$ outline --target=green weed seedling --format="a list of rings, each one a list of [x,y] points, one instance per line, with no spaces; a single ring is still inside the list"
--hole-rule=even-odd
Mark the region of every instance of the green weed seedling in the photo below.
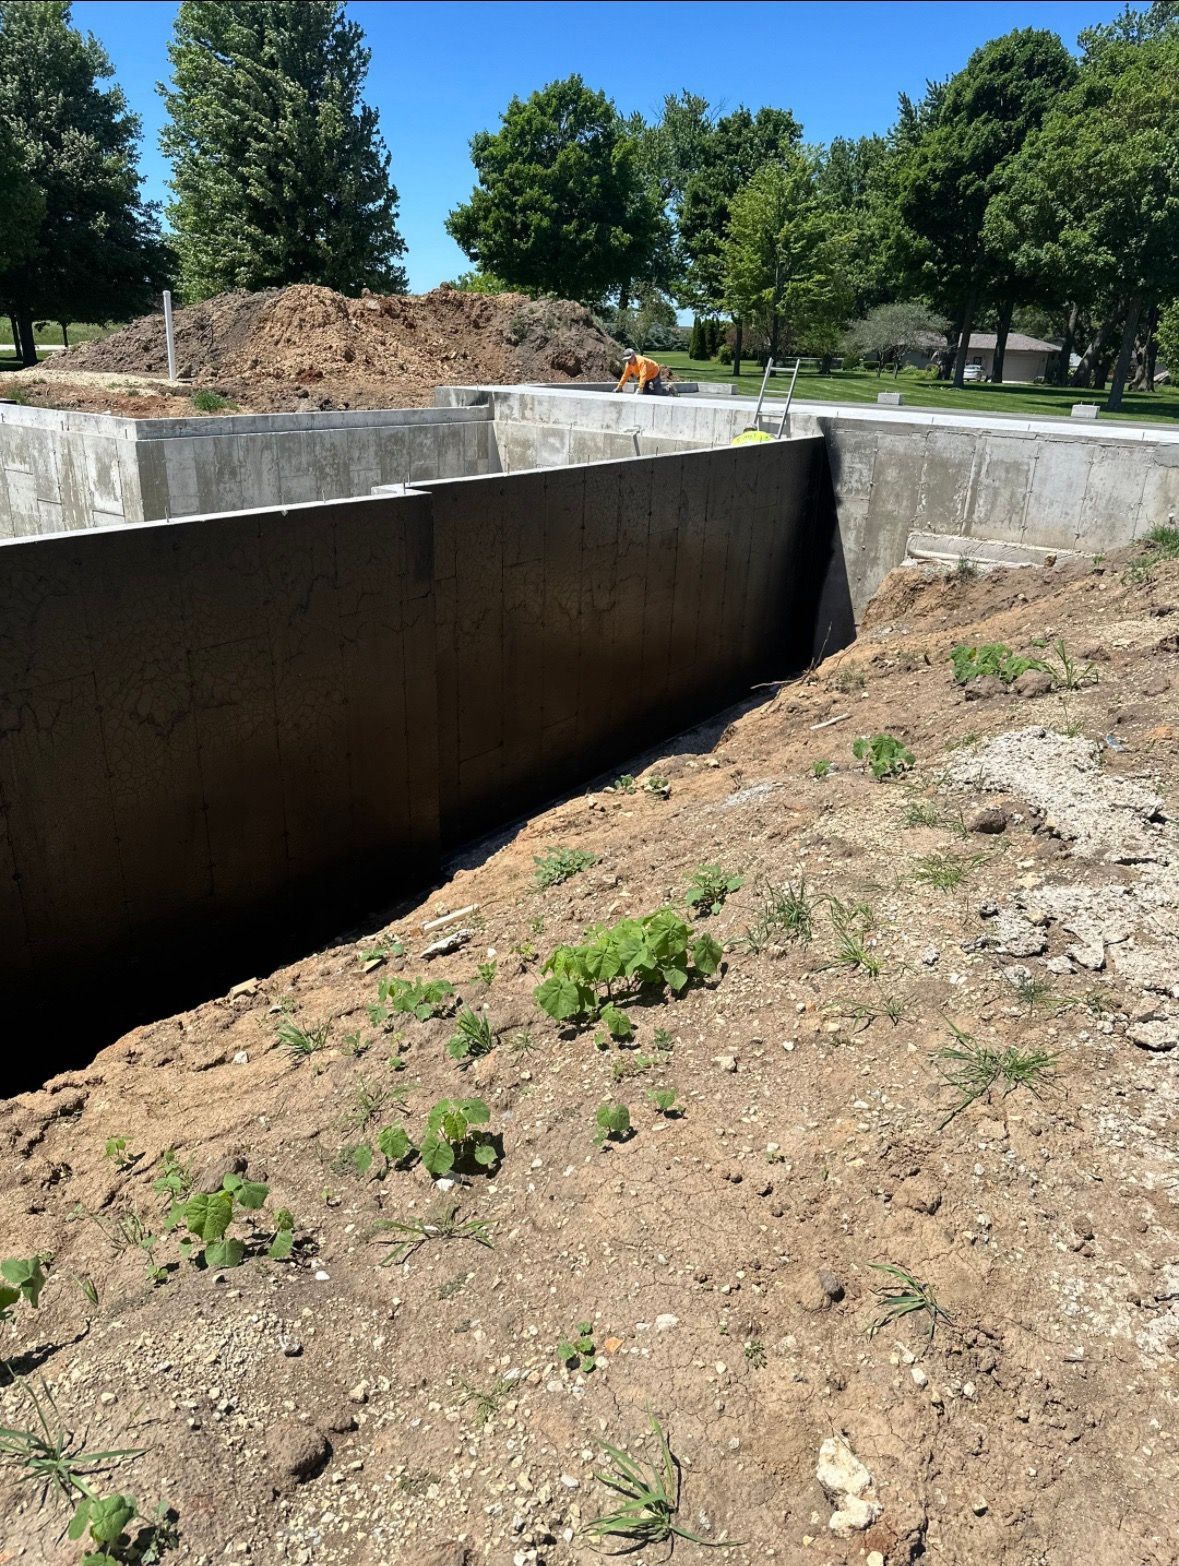
[[[152,1188],[155,1193],[165,1198],[165,1205],[170,1210],[183,1201],[191,1191],[194,1181],[192,1162],[181,1162],[174,1148],[169,1148],[163,1153],[161,1174],[153,1181]]]
[[[229,398],[213,389],[200,389],[192,394],[191,401],[195,410],[204,413],[214,413],[224,411],[233,411],[236,406]]]
[[[538,1047],[531,1032],[526,1029],[518,1029],[512,1035],[507,1047],[513,1054],[520,1055],[537,1051]]]
[[[696,914],[702,917],[714,915],[720,911],[729,895],[739,890],[745,882],[742,875],[725,871],[722,867],[714,864],[702,864],[697,866],[689,880],[685,900],[687,906]]]
[[[901,741],[890,735],[881,733],[870,737],[858,737],[852,745],[853,756],[858,760],[866,762],[876,780],[882,782],[902,774],[915,764],[915,755]]]
[[[104,1149],[104,1156],[111,1161],[119,1172],[127,1172],[142,1158],[143,1154],[135,1152],[128,1152],[128,1145],[127,1138],[120,1136],[107,1138]]]
[[[619,1054],[612,1064],[611,1071],[613,1081],[618,1082],[639,1075],[652,1068],[659,1063],[656,1057],[639,1052],[628,1052]],[[595,1038],[601,1049],[609,1049],[609,1040]]]
[[[378,1004],[369,1007],[369,1021],[375,1026],[387,1024],[395,1015],[408,1014],[423,1022],[443,1013],[449,1009],[454,991],[454,986],[445,980],[427,981],[421,979],[407,980],[393,976],[378,983]]]
[[[442,1100],[433,1107],[428,1116],[426,1133],[418,1150],[423,1164],[434,1177],[447,1175],[454,1168],[474,1168],[485,1171],[493,1169],[499,1161],[499,1155],[491,1133],[480,1129],[490,1122],[490,1111],[484,1100],[474,1098],[463,1100]]]
[[[674,1049],[674,1037],[668,1029],[660,1027],[654,1030],[652,1041],[653,1046],[657,1051],[670,1052]]]
[[[381,1262],[381,1266],[398,1265],[408,1260],[423,1246],[432,1241],[467,1241],[491,1249],[490,1224],[484,1219],[459,1220],[457,1203],[452,1203],[424,1218],[410,1220],[380,1219],[368,1230],[368,1238],[392,1234],[400,1237],[391,1241],[391,1249]]]
[[[908,828],[936,828],[942,824],[941,814],[937,806],[931,802],[911,800],[906,805],[902,821],[903,825]]]
[[[977,1044],[971,1036],[950,1025],[956,1043],[935,1052],[934,1059],[936,1068],[946,1084],[956,1092],[958,1100],[940,1122],[937,1129],[941,1130],[973,1103],[1000,1087],[1003,1098],[1021,1086],[1039,1098],[1043,1087],[1049,1084],[1056,1072],[1057,1056],[1044,1050],[1022,1050],[1013,1045],[1002,1051]]]
[[[241,1264],[247,1253],[247,1241],[227,1234],[239,1211],[259,1211],[269,1196],[269,1187],[263,1183],[247,1180],[236,1174],[226,1174],[219,1190],[192,1194],[177,1210],[174,1226],[171,1215],[168,1225],[178,1227],[182,1223],[191,1237],[180,1241],[181,1257],[202,1268],[214,1269],[231,1268]],[[275,1230],[265,1253],[274,1259],[285,1259],[292,1253],[294,1222],[290,1212],[283,1208],[275,1216]]]
[[[758,953],[769,947],[796,942],[808,945],[813,937],[814,913],[820,899],[809,890],[804,879],[797,884],[789,883],[779,886],[765,884],[759,890],[761,911],[754,923],[748,928],[742,943],[750,952]]]
[[[1000,643],[989,643],[975,646],[962,644],[955,646],[950,655],[955,682],[962,685],[979,676],[995,676],[1005,684],[1010,684],[1022,674],[1032,669],[1044,669],[1043,663],[1038,659],[1015,654],[1008,645]]]
[[[602,1450],[611,1462],[608,1470],[596,1472],[594,1477],[621,1499],[614,1510],[586,1523],[582,1531],[589,1538],[599,1542],[616,1540],[627,1541],[628,1547],[616,1553],[634,1553],[680,1539],[714,1548],[740,1547],[736,1541],[709,1541],[687,1530],[678,1520],[681,1494],[681,1467],[672,1453],[663,1428],[653,1414],[648,1416],[657,1444],[657,1459],[653,1464],[636,1460],[612,1445],[602,1442]]]
[[[872,909],[864,904],[848,905],[833,897],[830,903],[830,917],[837,940],[836,961],[838,965],[862,971],[874,979],[880,975],[883,965],[869,944],[869,935],[874,918]]]
[[[595,1145],[601,1146],[608,1140],[614,1142],[622,1142],[631,1135],[631,1125],[629,1109],[620,1103],[603,1102],[596,1111],[595,1120],[598,1130],[593,1140]]]
[[[659,775],[652,775],[645,779],[642,786],[645,792],[663,799],[670,798],[671,785],[669,780]]]
[[[459,1406],[471,1406],[476,1423],[482,1426],[486,1425],[495,1415],[514,1387],[514,1383],[506,1379],[501,1379],[487,1389],[480,1389],[469,1383],[461,1383],[463,1394]]]
[[[498,963],[494,960],[487,960],[477,965],[476,977],[485,987],[489,988],[494,984],[498,970]]]
[[[896,1265],[871,1263],[872,1268],[887,1275],[894,1282],[882,1284],[876,1292],[881,1313],[868,1328],[868,1337],[873,1337],[886,1328],[890,1328],[909,1314],[926,1313],[929,1322],[927,1345],[931,1343],[938,1323],[943,1320],[949,1324],[951,1319],[940,1305],[931,1286],[921,1283],[907,1270]]]
[[[1179,528],[1166,524],[1155,527],[1142,538],[1143,554],[1126,572],[1127,579],[1136,583],[1148,582],[1153,579],[1156,566],[1162,561],[1179,559]],[[15,395],[10,391],[8,395]]]
[[[7,1322],[12,1318],[13,1308],[23,1298],[33,1309],[38,1307],[41,1292],[46,1282],[44,1257],[34,1256],[30,1258],[9,1257],[0,1262],[0,1322]]]
[[[550,975],[533,992],[538,1005],[555,1021],[602,1022],[614,1040],[633,1038],[633,1022],[617,1003],[638,999],[642,994],[683,993],[691,980],[715,974],[722,958],[721,947],[709,936],[694,937],[690,926],[668,907],[638,919],[623,919],[611,927],[593,926],[584,945],[558,947],[547,960],[542,971]]]
[[[578,1370],[585,1374],[590,1374],[596,1367],[596,1354],[592,1322],[582,1321],[577,1324],[576,1331],[567,1338],[562,1338],[557,1345],[557,1354],[559,1362],[568,1368]]]
[[[758,1339],[751,1339],[744,1342],[743,1351],[747,1363],[754,1369],[764,1368],[768,1361],[767,1353],[762,1341]]]
[[[1093,662],[1079,663],[1069,654],[1064,638],[1058,638],[1053,645],[1052,653],[1046,658],[1041,666],[1051,676],[1054,686],[1060,689],[1071,691],[1099,683],[1098,670]]]
[[[148,1280],[153,1283],[162,1283],[167,1279],[168,1268],[158,1264],[155,1259],[155,1249],[161,1237],[147,1227],[136,1213],[129,1212],[119,1216],[98,1214],[79,1202],[71,1212],[71,1218],[86,1218],[98,1227],[115,1250],[141,1250],[147,1258]],[[170,1228],[174,1225],[170,1220],[164,1227]]]
[[[811,774],[817,781],[825,779],[833,772],[833,762],[828,758],[819,758],[812,763]]]
[[[327,1021],[312,1029],[303,1029],[292,1021],[286,1021],[280,1025],[277,1035],[279,1045],[287,1050],[296,1061],[306,1059],[327,1048],[330,1039],[331,1023]]]
[[[447,1053],[464,1067],[474,1060],[490,1053],[495,1044],[495,1037],[488,1018],[485,1013],[475,1011],[465,1006],[456,1017],[456,1029],[447,1046]]]
[[[533,855],[533,861],[535,866],[534,877],[536,886],[542,890],[565,882],[595,864],[598,856],[583,850],[563,847],[555,847],[540,855]]]
[[[679,1118],[683,1112],[676,1104],[677,1093],[675,1089],[665,1088],[647,1090],[647,1097],[652,1104],[657,1113],[667,1118]]]
[[[381,937],[371,946],[360,953],[363,972],[368,972],[392,958],[398,958],[404,955],[404,946],[399,936],[390,933]]]
[[[914,876],[917,883],[941,890],[955,890],[962,884],[969,872],[981,862],[983,855],[964,856],[942,853],[933,853],[918,860]]]
[[[81,1566],[152,1566],[161,1560],[167,1551],[178,1547],[179,1541],[175,1514],[162,1504],[150,1518],[143,1515],[134,1497],[118,1494],[102,1497],[95,1494],[83,1497],[68,1530],[68,1537],[76,1542],[88,1535],[87,1551],[82,1557]],[[136,1520],[144,1523],[132,1536],[128,1530]]]
[[[630,794],[635,794],[637,785],[633,774],[622,774],[616,778],[614,782],[608,786],[607,792]]]
[[[144,1449],[122,1449],[93,1452],[75,1447],[73,1433],[66,1429],[51,1395],[44,1386],[39,1397],[26,1377],[19,1384],[32,1407],[35,1422],[31,1429],[0,1427],[0,1460],[16,1471],[20,1479],[40,1488],[42,1503],[51,1490],[57,1490],[69,1504],[74,1505],[79,1497],[92,1497],[91,1477],[116,1462],[141,1456]]]

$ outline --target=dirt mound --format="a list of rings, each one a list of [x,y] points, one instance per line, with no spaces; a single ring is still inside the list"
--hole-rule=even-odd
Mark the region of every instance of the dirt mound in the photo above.
[[[178,1512],[179,1562],[246,1557],[256,1566],[346,1562],[351,1566],[582,1566],[596,1557],[585,1529],[621,1503],[595,1476],[615,1464],[603,1441],[657,1467],[656,1414],[683,1469],[678,1526],[676,1562],[837,1566],[1165,1566],[1179,1532],[1175,1423],[1165,1414],[1179,1342],[1175,810],[1179,789],[1179,564],[1038,567],[926,582],[913,570],[889,578],[857,642],[760,705],[626,763],[631,786],[572,796],[467,856],[465,866],[379,929],[361,931],[117,1041],[88,1066],[0,1104],[0,1258],[50,1257],[43,1295],[33,1276],[0,1332],[0,1426],[36,1429],[32,1394],[82,1449],[117,1452],[100,1485]],[[717,903],[690,916],[725,947],[715,976],[635,997],[631,1040],[554,1022],[535,1000],[545,958],[595,923],[677,906],[707,864]],[[77,1562],[63,1536],[74,1503],[0,1464],[0,1553],[30,1566]],[[1036,695],[1004,687],[973,696],[953,678],[954,643],[1000,642],[1049,659],[1056,639],[1090,660]],[[465,1157],[445,1173],[411,1154],[441,1100],[482,1100],[496,1167]],[[883,783],[853,756],[854,738],[884,732],[903,740],[915,763]],[[184,1222],[208,1226],[186,1256],[169,1205],[228,1183],[236,1200],[198,1201]],[[442,979],[435,1006],[389,1011],[399,988]],[[625,1104],[631,1127],[606,1137],[597,1114]],[[440,933],[461,931],[452,950],[427,958]]]
[[[254,293],[232,292],[180,310],[174,316],[179,375],[199,386],[215,387],[244,409],[277,410],[316,407],[368,407],[429,402],[434,386],[445,383],[602,380],[616,372],[621,350],[584,307],[565,300],[532,300],[520,295],[478,296],[444,286],[421,296],[363,296],[355,300],[319,286],[299,285]],[[52,373],[65,377],[77,371],[163,375],[167,368],[162,316],[152,314],[100,341],[74,348],[54,361]]]

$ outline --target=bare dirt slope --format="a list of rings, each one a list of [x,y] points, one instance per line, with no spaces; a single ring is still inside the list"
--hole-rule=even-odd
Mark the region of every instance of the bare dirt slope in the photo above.
[[[179,1514],[179,1560],[365,1566],[568,1566],[595,1558],[583,1528],[610,1508],[601,1441],[652,1460],[651,1410],[683,1467],[679,1525],[726,1553],[680,1539],[677,1560],[958,1566],[1166,1566],[1179,1539],[1175,1358],[1179,1337],[1179,967],[1174,963],[1179,864],[1179,561],[1133,571],[1113,563],[954,579],[895,573],[876,600],[857,644],[718,732],[702,731],[637,768],[637,789],[570,798],[484,851],[387,927],[349,939],[183,1014],[140,1029],[0,1113],[0,1255],[52,1255],[39,1310],[19,1300],[2,1346],[20,1380],[0,1391],[0,1424],[30,1424],[29,1387],[50,1389],[62,1424],[90,1449],[143,1448],[94,1482]],[[551,1022],[532,999],[543,957],[594,923],[678,905],[701,862],[745,876],[706,927],[726,945],[723,971],[672,999],[632,1006],[637,1038],[624,1046]],[[184,1262],[156,1191],[170,1147],[203,1192],[229,1174],[270,1185],[266,1206],[234,1220],[231,1234],[254,1240],[236,1268]],[[442,1097],[484,1099],[503,1162],[436,1186],[420,1161],[384,1168],[382,1127],[418,1139]],[[465,1069],[446,1050],[454,1019],[370,1018],[381,978],[444,978],[494,1029],[495,1048]],[[24,1564],[78,1560],[62,1533],[70,1507],[0,1472],[0,1558]],[[1035,695],[955,684],[947,657],[956,643],[1001,642],[1053,664],[1058,687]],[[916,755],[912,771],[882,784],[851,758],[853,738],[890,732]],[[879,1263],[910,1273],[931,1305],[882,1326]],[[974,1099],[945,1082],[947,1047],[1011,1073]],[[596,855],[593,865],[546,891],[534,884],[534,857],[560,845]],[[473,903],[460,950],[428,961],[423,921]],[[595,1112],[607,1100],[629,1107],[632,1135],[595,1146]],[[587,1322],[597,1368],[563,1363],[557,1345]],[[294,1257],[265,1257],[280,1206],[294,1214]],[[284,1024],[325,1045],[301,1056],[279,1042]],[[674,1088],[680,1113],[661,1116],[648,1092]],[[764,919],[790,888],[794,915]]]
[[[445,287],[420,296],[364,296],[354,300],[317,285],[297,285],[275,290],[229,293],[176,312],[177,369],[187,388],[159,386],[152,398],[135,397],[116,386],[96,386],[90,376],[109,373],[164,377],[167,369],[162,316],[150,315],[101,340],[79,346],[11,382],[34,402],[143,416],[182,416],[193,388],[215,389],[242,411],[296,411],[421,405],[430,402],[435,385],[446,383],[516,383],[522,381],[602,380],[616,373],[621,351],[584,307],[567,301],[531,300],[521,295],[480,296]]]

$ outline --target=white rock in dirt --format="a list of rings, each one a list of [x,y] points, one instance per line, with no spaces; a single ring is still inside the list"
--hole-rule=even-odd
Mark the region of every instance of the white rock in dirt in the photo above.
[[[867,1528],[880,1515],[882,1508],[877,1498],[872,1476],[842,1437],[829,1437],[820,1446],[816,1477],[835,1508],[827,1526],[839,1537],[848,1537],[853,1533]]]
[[[679,1325],[679,1319],[676,1315],[669,1313],[664,1313],[656,1316],[654,1323],[656,1330],[662,1332],[669,1331]]]
[[[931,967],[935,966],[939,960],[940,956],[940,952],[936,945],[931,943],[924,948],[921,954],[921,960],[924,965]]]
[[[717,1065],[721,1070],[731,1073],[737,1072],[737,1062],[736,1057],[729,1055],[719,1055],[713,1058],[713,1063]]]

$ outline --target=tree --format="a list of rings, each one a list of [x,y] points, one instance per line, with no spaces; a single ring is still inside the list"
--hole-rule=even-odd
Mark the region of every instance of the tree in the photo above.
[[[481,271],[470,270],[460,274],[457,278],[440,285],[459,291],[492,296],[511,291],[505,282],[493,274]]]
[[[948,323],[919,301],[899,301],[876,306],[863,319],[850,326],[846,339],[848,348],[865,356],[875,355],[877,359],[878,377],[886,361],[892,361],[895,379],[906,355],[916,350],[929,347],[945,334]]]
[[[852,294],[845,268],[846,238],[831,226],[831,216],[816,192],[814,159],[796,150],[784,161],[765,163],[732,200],[728,237],[724,249],[725,302],[737,317],[753,316],[765,326],[770,357],[777,359],[784,339],[794,346],[807,345],[827,353],[845,318]]]
[[[22,363],[36,364],[33,320],[124,319],[145,309],[163,274],[165,260],[154,211],[142,203],[136,161],[139,124],[118,87],[99,86],[114,73],[108,57],[97,40],[72,28],[69,0],[0,0],[0,122],[7,130],[0,153],[18,208],[4,210],[5,239],[0,242],[0,300],[16,322]]]
[[[689,348],[689,357],[694,360],[702,361],[710,357],[708,350],[708,335],[701,317],[696,315],[693,322]]]
[[[310,282],[355,295],[363,288],[403,293],[407,280],[399,259],[406,249],[397,228],[397,193],[389,178],[390,158],[379,133],[377,113],[360,98],[370,59],[360,26],[346,19],[340,0],[271,0],[262,6],[243,0],[184,0],[177,13],[169,54],[173,70],[171,86],[160,89],[170,115],[160,141],[173,166],[171,215],[185,296],[198,299],[232,288],[254,289]]]
[[[988,237],[992,246],[1010,245],[1022,266],[1058,276],[1072,298],[1101,305],[1104,321],[1095,341],[1111,337],[1114,322],[1120,327],[1120,346],[1106,405],[1119,408],[1140,325],[1155,305],[1179,294],[1179,34],[1169,28],[1140,43],[1110,41],[1087,59],[1074,88],[1063,96],[1007,174],[1003,191],[988,216]]]
[[[976,50],[963,70],[951,79],[930,108],[927,127],[913,126],[899,179],[899,211],[915,240],[915,256],[921,280],[937,304],[957,319],[959,344],[954,367],[954,384],[962,385],[970,336],[978,310],[989,296],[1004,302],[1011,296],[1012,279],[1006,256],[987,248],[983,235],[988,204],[1002,185],[1008,165],[1076,76],[1076,64],[1055,34],[1029,28],[1010,33]]]
[[[15,135],[7,123],[0,119],[0,210],[5,216],[0,228],[0,273],[6,272],[30,253],[35,247],[38,229],[45,212],[45,196],[30,176]]]
[[[1179,372],[1179,301],[1173,301],[1161,313],[1158,329],[1158,351],[1173,377]]]
[[[659,237],[661,216],[644,179],[635,138],[628,134],[612,102],[576,75],[549,84],[525,100],[513,97],[496,132],[481,132],[471,140],[471,154],[479,182],[468,201],[453,209],[446,222],[448,231],[472,261],[518,288],[598,304],[615,289],[629,297],[632,283],[649,275],[649,262]]]

